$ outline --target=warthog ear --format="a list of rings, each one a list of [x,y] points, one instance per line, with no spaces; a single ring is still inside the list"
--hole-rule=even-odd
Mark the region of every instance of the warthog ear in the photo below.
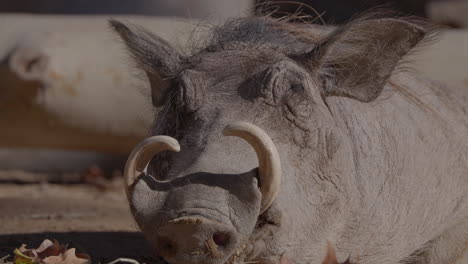
[[[359,19],[334,31],[306,55],[301,56],[302,61],[313,71],[318,71],[318,75],[323,84],[323,91],[326,96],[344,96],[365,102],[371,102],[379,96],[386,82],[402,57],[409,53],[429,32],[425,26],[400,19],[386,18],[382,19]]]
[[[157,107],[162,105],[168,90],[171,85],[171,79],[177,72],[181,59],[180,55],[168,42],[157,36],[141,28],[135,27],[131,28],[121,22],[114,20],[110,20],[109,22],[111,26],[120,36],[125,43],[131,55],[141,67],[145,70],[151,85],[151,93],[153,105]]]

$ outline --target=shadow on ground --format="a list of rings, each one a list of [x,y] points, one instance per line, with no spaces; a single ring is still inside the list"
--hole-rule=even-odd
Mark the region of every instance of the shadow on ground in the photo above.
[[[159,262],[156,258],[152,257],[151,250],[141,233],[135,232],[73,232],[61,233],[42,233],[22,234],[0,235],[0,258],[13,253],[14,249],[19,247],[23,244],[27,244],[29,248],[36,247],[45,239],[56,239],[63,244],[69,244],[70,248],[74,247],[79,252],[88,253],[91,257],[93,263],[107,263],[118,258],[126,257],[134,259],[140,262],[153,263]]]

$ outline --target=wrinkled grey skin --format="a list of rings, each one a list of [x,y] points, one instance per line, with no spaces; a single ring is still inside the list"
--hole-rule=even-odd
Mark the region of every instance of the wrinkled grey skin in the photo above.
[[[170,135],[180,141],[181,153],[159,153],[151,163],[153,177],[143,175],[132,187],[131,207],[136,220],[145,235],[170,264],[242,262],[278,263],[284,253],[294,263],[321,263],[325,256],[328,242],[335,247],[339,262],[347,259],[362,264],[431,263],[444,264],[453,263],[465,248],[468,241],[468,150],[468,92],[449,90],[402,71],[395,71],[401,60],[431,33],[421,22],[389,18],[363,17],[325,36],[307,30],[307,25],[293,25],[263,17],[236,20],[214,30],[212,38],[203,49],[186,56],[181,55],[165,41],[140,29],[128,27],[116,21],[111,22],[151,81],[153,103],[158,108],[153,135]],[[257,159],[251,147],[239,138],[223,137],[221,133],[226,124],[245,120],[264,129],[273,140],[281,156],[282,176],[281,190],[274,203],[264,214],[259,215],[260,195],[256,178]],[[184,238],[194,243],[212,234],[213,228],[230,234],[231,239],[216,258],[201,244],[198,254],[188,255],[180,245],[180,252],[163,252],[169,248],[161,248],[160,232],[167,232],[171,238],[183,244]],[[197,230],[185,230],[183,224],[165,229],[172,218],[195,215],[215,221],[218,225],[200,224]],[[169,181],[164,184],[155,184],[154,179]]]

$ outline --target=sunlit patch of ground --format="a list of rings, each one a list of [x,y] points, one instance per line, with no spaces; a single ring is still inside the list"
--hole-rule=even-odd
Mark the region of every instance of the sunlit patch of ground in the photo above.
[[[138,230],[131,216],[122,186],[121,179],[112,185],[109,190],[101,191],[94,187],[85,185],[64,185],[42,184],[28,185],[0,184],[0,258],[9,254],[12,256],[14,249],[26,243],[29,247],[37,247],[45,239],[56,239],[61,242],[75,248],[80,252],[90,253],[93,263],[106,263],[115,259],[123,257],[135,259],[141,262],[154,262],[151,251],[142,235]]]

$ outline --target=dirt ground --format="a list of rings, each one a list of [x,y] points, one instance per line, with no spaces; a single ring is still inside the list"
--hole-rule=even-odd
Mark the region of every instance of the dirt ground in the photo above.
[[[0,258],[7,255],[12,255],[13,250],[26,243],[29,247],[37,247],[45,239],[55,239],[91,256],[93,263],[100,263],[104,264],[119,258],[131,258],[143,263],[154,263],[163,264],[162,260],[152,257],[151,250],[138,229],[130,213],[123,189],[123,182],[121,177],[111,183],[108,190],[102,191],[93,186],[76,184],[72,185],[44,184],[0,184]],[[468,255],[459,260],[456,264],[468,264]]]
[[[112,182],[109,190],[103,191],[89,185],[25,184],[0,184],[0,258],[13,253],[14,249],[26,243],[29,247],[36,247],[45,239],[56,239],[73,247],[77,248],[78,252],[83,252],[91,255],[93,263],[107,263],[118,258],[124,257],[135,259],[141,262],[154,263],[159,261],[152,257],[151,251],[135,224],[131,216],[122,186],[122,178]]]

